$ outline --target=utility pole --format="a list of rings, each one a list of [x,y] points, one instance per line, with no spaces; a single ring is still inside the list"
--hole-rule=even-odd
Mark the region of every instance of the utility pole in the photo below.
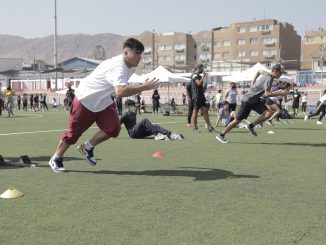
[[[323,50],[324,52],[323,37],[323,30],[324,29],[320,28],[320,32],[321,36],[320,35],[321,39],[321,63],[320,61],[321,65],[321,83],[323,83],[323,73],[324,59],[323,52],[324,54]]]
[[[57,2],[58,1],[54,0],[54,9],[55,13],[54,18],[55,25],[54,32],[55,30],[54,37],[54,59],[55,75],[55,90],[57,90],[58,86],[58,82],[57,65]]]
[[[152,32],[152,61],[153,71],[155,68],[155,29],[153,29]]]

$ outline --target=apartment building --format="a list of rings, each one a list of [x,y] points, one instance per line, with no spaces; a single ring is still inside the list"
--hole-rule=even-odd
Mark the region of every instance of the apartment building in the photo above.
[[[302,65],[302,69],[309,70],[318,70],[316,71],[326,70],[326,61],[324,57],[324,51],[326,48],[326,30],[320,29],[319,30],[315,30],[306,32],[304,37],[303,44],[303,52]]]
[[[151,71],[157,67],[157,66],[162,65],[176,71],[187,71],[193,68],[196,64],[197,57],[196,56],[196,43],[192,35],[186,33],[174,32],[161,33],[149,32],[145,32],[136,37],[143,42],[145,48],[142,59],[141,64],[140,62],[139,67],[142,73],[147,73]]]
[[[270,19],[247,22],[233,23],[228,27],[222,27],[213,29],[213,58],[212,62],[213,70],[222,70],[224,66],[229,69],[232,67],[237,70],[241,69],[245,66],[254,64],[260,62],[268,66],[281,62],[288,69],[300,69],[301,38],[290,24],[276,21],[278,20]]]

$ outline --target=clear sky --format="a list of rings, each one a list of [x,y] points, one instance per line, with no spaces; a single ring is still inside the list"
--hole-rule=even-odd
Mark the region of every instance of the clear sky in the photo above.
[[[326,0],[228,0],[222,1],[216,0],[122,0],[57,0],[58,35],[80,33],[87,34],[110,33],[125,35],[137,35],[145,31],[169,32],[171,31],[196,33],[203,30],[208,30],[221,26],[228,26],[232,23],[257,19],[271,18],[292,24],[299,35],[303,36],[306,30],[322,28],[326,29]],[[54,0],[0,0],[0,34],[16,35],[28,38],[42,37],[54,34]]]

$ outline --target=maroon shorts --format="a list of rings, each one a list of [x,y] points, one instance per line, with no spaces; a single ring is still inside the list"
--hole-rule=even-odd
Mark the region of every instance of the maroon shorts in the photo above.
[[[116,108],[115,103],[103,110],[99,112],[93,112],[89,110],[79,102],[76,96],[71,107],[68,122],[68,129],[64,132],[63,132],[61,136],[61,140],[68,144],[75,144],[81,135],[96,121],[97,126],[109,136],[112,137],[118,137],[121,127],[118,114]]]

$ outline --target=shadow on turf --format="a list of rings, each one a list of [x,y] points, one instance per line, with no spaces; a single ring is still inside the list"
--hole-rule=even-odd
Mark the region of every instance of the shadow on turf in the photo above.
[[[134,171],[111,171],[107,170],[95,171],[71,170],[66,171],[68,172],[85,173],[101,174],[118,175],[146,176],[158,176],[163,177],[161,176],[176,177],[193,177],[196,181],[215,180],[225,179],[248,178],[259,178],[259,176],[253,175],[239,175],[235,174],[230,171],[220,169],[200,168],[191,168],[185,167],[180,170],[156,170]]]

